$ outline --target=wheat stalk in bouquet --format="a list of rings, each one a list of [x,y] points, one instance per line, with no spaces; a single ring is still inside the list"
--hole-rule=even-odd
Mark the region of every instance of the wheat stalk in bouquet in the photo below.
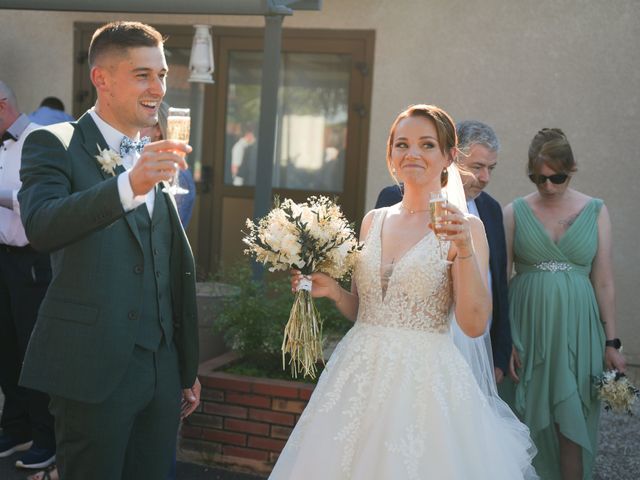
[[[322,272],[336,279],[344,278],[353,268],[355,253],[360,249],[353,229],[336,203],[324,196],[307,198],[307,202],[298,204],[289,199],[280,202],[277,198],[274,208],[256,223],[247,218],[246,225],[249,231],[242,241],[249,247],[244,251],[272,271],[299,269],[305,276],[315,272]],[[316,362],[323,361],[322,350],[322,321],[311,296],[311,282],[306,278],[298,287],[289,319],[285,327],[282,347],[284,368],[287,353],[293,378],[300,372],[312,378],[316,377]]]

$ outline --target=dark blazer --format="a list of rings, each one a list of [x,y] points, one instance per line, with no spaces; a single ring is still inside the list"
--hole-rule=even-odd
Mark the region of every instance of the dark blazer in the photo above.
[[[22,369],[21,383],[29,387],[74,400],[93,403],[101,402],[113,391],[123,376],[133,353],[143,298],[140,267],[143,263],[143,252],[133,211],[125,213],[120,202],[116,177],[103,172],[95,157],[100,149],[109,148],[89,114],[85,114],[78,122],[57,124],[34,131],[26,139],[23,150],[21,177],[23,184],[18,196],[24,226],[31,245],[37,250],[51,253],[53,278],[41,306]],[[172,232],[170,267],[174,331],[174,343],[178,351],[182,388],[191,387],[195,381],[198,361],[198,333],[195,292],[195,268],[191,250],[177,214],[173,198],[169,194],[168,201]]]
[[[380,208],[393,205],[398,203],[403,199],[403,195],[402,184],[398,185],[391,185],[384,188],[380,192],[376,201],[375,208]]]
[[[481,219],[484,224],[490,253],[489,264],[491,276],[493,303],[492,324],[490,333],[495,367],[500,368],[504,373],[508,373],[508,364],[512,346],[509,316],[506,269],[506,242],[503,221],[502,208],[498,202],[485,192],[481,192],[475,201]],[[396,204],[402,200],[402,190],[397,184],[383,188],[379,195],[374,208],[379,208]]]
[[[494,365],[499,368],[506,374],[508,370],[508,365],[512,347],[511,332],[510,328],[507,285],[507,263],[506,244],[502,210],[500,204],[486,192],[481,192],[475,201],[481,219],[484,225],[490,252],[489,264],[491,275],[491,284],[493,300],[492,323],[490,334],[493,353]]]

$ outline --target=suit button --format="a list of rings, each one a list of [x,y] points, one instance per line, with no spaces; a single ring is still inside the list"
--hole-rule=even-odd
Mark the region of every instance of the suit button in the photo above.
[[[156,272],[156,277],[159,278],[160,276],[160,272]]]
[[[135,265],[134,268],[134,273],[139,274],[143,273],[143,266],[141,265]]]
[[[128,312],[128,318],[131,320],[136,320],[138,317],[137,312],[132,310]]]
[[[153,253],[156,256],[160,255],[159,254],[159,252],[158,248],[154,248]]]

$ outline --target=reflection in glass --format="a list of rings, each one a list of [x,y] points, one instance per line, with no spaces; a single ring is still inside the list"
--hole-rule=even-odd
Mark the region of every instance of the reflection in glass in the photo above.
[[[282,57],[278,106],[277,136],[273,177],[273,188],[281,188],[341,192],[343,188],[348,111],[348,94],[350,74],[350,57],[346,55],[324,54],[285,53]],[[230,52],[225,151],[225,184],[240,186],[254,186],[256,179],[258,122],[259,118],[262,52]]]

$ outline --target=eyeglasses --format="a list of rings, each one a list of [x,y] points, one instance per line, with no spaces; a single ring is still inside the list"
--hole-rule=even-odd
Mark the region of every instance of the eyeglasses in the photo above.
[[[570,175],[564,174],[556,174],[548,176],[543,175],[539,174],[529,174],[528,177],[534,184],[539,185],[543,185],[548,179],[552,184],[559,185],[565,183],[569,176]]]

